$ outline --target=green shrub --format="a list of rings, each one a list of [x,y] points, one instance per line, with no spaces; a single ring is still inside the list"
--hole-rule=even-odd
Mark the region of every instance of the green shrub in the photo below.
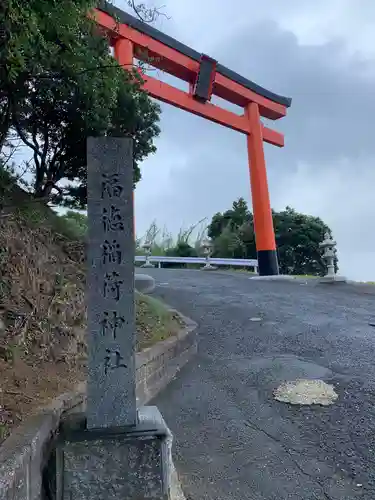
[[[74,239],[84,239],[87,234],[88,225],[87,224],[87,215],[74,211],[68,211],[67,213],[59,217],[61,225],[65,230],[69,232]]]

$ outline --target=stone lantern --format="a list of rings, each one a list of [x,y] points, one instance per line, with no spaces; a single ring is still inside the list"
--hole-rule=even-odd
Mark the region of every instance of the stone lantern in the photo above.
[[[204,240],[203,241],[201,247],[203,251],[206,261],[205,265],[200,269],[203,270],[214,270],[218,269],[216,267],[211,265],[210,260],[213,250],[213,246],[212,242],[208,239]]]
[[[152,246],[151,244],[147,239],[142,246],[145,252],[146,259],[145,263],[140,267],[145,268],[154,268],[154,266],[150,261],[151,248]]]
[[[324,240],[319,245],[323,250],[323,258],[327,266],[327,274],[320,280],[323,282],[345,282],[346,278],[342,276],[338,276],[335,272],[334,260],[335,258],[335,250],[337,243],[331,237],[327,231],[324,235]]]

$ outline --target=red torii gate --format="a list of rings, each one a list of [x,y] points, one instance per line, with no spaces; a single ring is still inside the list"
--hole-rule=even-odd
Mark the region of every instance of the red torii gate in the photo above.
[[[260,275],[279,275],[275,238],[269,195],[263,141],[279,147],[284,147],[284,135],[261,124],[260,116],[275,120],[284,117],[287,109],[291,104],[291,99],[273,93],[221,65],[207,55],[201,54],[105,1],[94,12],[96,22],[106,33],[114,50],[115,56],[122,67],[131,69],[134,57],[189,83],[189,92],[182,91],[149,75],[141,74],[144,81],[143,87],[152,97],[245,134],[247,138],[247,142],[257,256]],[[209,102],[213,94],[245,109],[244,114],[239,115]]]

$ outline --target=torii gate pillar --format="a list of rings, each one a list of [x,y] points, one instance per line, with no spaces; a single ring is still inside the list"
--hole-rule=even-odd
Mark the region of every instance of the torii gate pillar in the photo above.
[[[250,103],[246,106],[245,113],[248,119],[251,132],[247,136],[247,141],[249,168],[253,210],[254,230],[256,242],[259,275],[278,275],[279,271],[274,230],[267,178],[267,174],[263,143],[262,128],[260,120],[259,108],[256,103]]]

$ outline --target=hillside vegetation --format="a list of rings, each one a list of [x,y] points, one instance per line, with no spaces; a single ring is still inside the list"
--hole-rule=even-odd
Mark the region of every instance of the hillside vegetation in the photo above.
[[[74,238],[71,228],[46,205],[36,200],[12,183],[10,178],[2,171],[0,182],[0,373],[1,380],[0,403],[0,438],[6,437],[11,427],[56,396],[73,388],[77,382],[85,378],[86,356],[85,332],[86,328],[85,283],[85,243]],[[179,320],[170,313],[155,299],[136,295],[137,348],[140,349],[177,332],[180,326]]]
[[[231,209],[213,215],[209,224],[206,218],[186,229],[181,229],[175,239],[165,228],[161,230],[154,221],[150,226],[143,237],[137,240],[137,255],[145,254],[143,245],[147,240],[152,255],[182,257],[193,257],[204,255],[202,245],[207,235],[212,245],[212,257],[242,259],[257,259],[257,253],[253,215],[244,199],[240,198],[232,203]],[[281,274],[298,275],[324,276],[327,270],[320,244],[324,239],[326,234],[332,236],[332,232],[328,225],[318,217],[297,212],[289,206],[280,212],[272,211],[279,265]],[[84,235],[87,230],[87,218],[85,214],[69,211],[64,217],[67,223],[77,233]],[[194,264],[163,263],[163,267],[193,267]],[[338,269],[337,252],[334,261],[336,273]]]

